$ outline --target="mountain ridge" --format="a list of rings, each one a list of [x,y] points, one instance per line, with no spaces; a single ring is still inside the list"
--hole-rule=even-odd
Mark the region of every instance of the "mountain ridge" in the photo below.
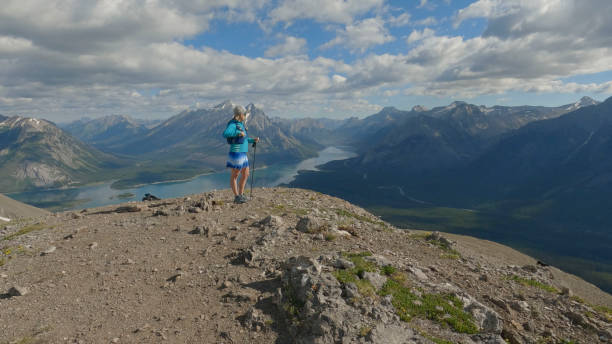
[[[122,165],[119,160],[84,144],[63,131],[52,123],[45,120],[15,116],[0,122],[0,175],[4,176],[0,182],[0,190],[6,192],[43,187],[62,187],[79,184],[86,180],[91,180],[92,176],[106,169],[113,169]]]
[[[522,343],[575,341],[604,342],[612,339],[612,296],[587,283],[501,245],[471,238],[411,230],[400,230],[349,202],[308,190],[277,188],[256,188],[253,201],[233,206],[230,189],[150,202],[138,202],[57,214],[12,224],[1,229],[0,296],[0,330],[8,341],[159,342],[324,343],[348,341],[380,344],[421,343]]]

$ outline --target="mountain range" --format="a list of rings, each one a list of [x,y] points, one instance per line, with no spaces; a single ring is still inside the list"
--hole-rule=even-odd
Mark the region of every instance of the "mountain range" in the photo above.
[[[0,124],[0,179],[0,191],[5,192],[36,188],[51,188],[74,185],[95,181],[97,175],[106,170],[111,170],[120,167],[123,163],[120,159],[95,149],[81,142],[57,127],[52,123],[42,119],[26,118],[18,116],[4,119]]]
[[[372,122],[380,127],[367,135],[362,129],[355,131],[367,137],[367,145],[357,144],[358,156],[352,159],[327,163],[317,172],[302,172],[291,186],[308,188],[346,198],[368,208],[395,224],[420,228],[433,228],[473,235],[513,245],[544,259],[566,266],[570,270],[608,290],[612,290],[612,222],[608,215],[607,197],[612,193],[612,165],[609,158],[612,154],[612,97],[601,104],[584,97],[577,103],[555,108],[526,107],[514,108],[495,107],[487,108],[456,102],[449,106],[420,112],[412,111],[401,114],[385,109],[390,115],[363,119],[361,128]],[[382,117],[389,123],[385,126],[380,124]]]
[[[3,118],[0,129],[0,146],[2,150],[0,176],[6,176],[0,184],[0,192],[14,192],[44,188],[64,187],[97,181],[116,180],[113,185],[118,188],[163,181],[190,178],[199,174],[224,168],[228,146],[221,134],[232,116],[234,104],[229,100],[212,108],[184,111],[152,127],[150,122],[137,121],[127,116],[116,115],[95,119],[82,119],[59,127],[48,121],[21,117]],[[247,108],[251,114],[248,123],[249,137],[261,137],[258,152],[258,162],[264,165],[280,162],[295,162],[316,156],[316,152],[325,146],[312,139],[299,139],[279,122],[271,120],[262,110],[251,103]]]
[[[356,152],[357,157],[325,164],[318,172],[302,172],[291,185],[312,189],[344,198],[365,207],[397,225],[453,231],[510,244],[538,257],[557,263],[608,290],[612,290],[611,220],[607,216],[607,197],[612,191],[611,137],[612,99],[601,103],[585,97],[575,103],[554,107],[528,106],[479,106],[458,101],[446,106],[427,109],[418,105],[408,111],[388,107],[370,117],[335,120],[320,118],[286,119],[270,117],[250,103],[249,135],[263,137],[258,149],[258,163],[269,164],[284,161],[298,161],[315,155],[317,150],[330,145],[341,145]],[[78,121],[65,126],[72,136],[48,121],[19,117],[0,117],[0,188],[3,192],[66,186],[114,179],[116,187],[193,177],[201,172],[223,169],[227,146],[220,134],[231,117],[234,103],[227,101],[211,108],[184,111],[152,127],[123,115]]]

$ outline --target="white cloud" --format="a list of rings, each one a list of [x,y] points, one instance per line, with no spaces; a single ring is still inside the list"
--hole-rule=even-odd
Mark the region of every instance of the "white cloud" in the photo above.
[[[307,43],[305,39],[291,36],[284,36],[284,42],[269,48],[265,51],[265,56],[268,57],[286,56],[291,55],[298,55],[306,53],[306,47]]]
[[[387,21],[388,24],[392,26],[398,27],[405,26],[409,24],[411,19],[411,15],[409,13],[405,12],[397,16],[391,16]]]
[[[489,93],[502,93],[513,90],[532,92],[593,92],[612,93],[612,82],[581,84],[560,81],[569,76],[610,71],[612,64],[612,3],[608,0],[590,0],[589,7],[576,0],[477,1],[457,14],[457,23],[476,18],[485,18],[488,24],[483,36],[467,39],[426,29],[413,31],[406,39],[406,50],[400,54],[369,54],[348,63],[327,58],[310,58],[305,54],[307,42],[294,33],[280,36],[280,44],[269,48],[264,57],[247,57],[208,47],[195,48],[181,44],[183,40],[206,31],[214,18],[235,21],[278,20],[288,22],[301,18],[342,24],[335,38],[324,46],[341,45],[356,53],[393,40],[380,17],[354,20],[381,5],[384,1],[283,1],[276,8],[268,0],[200,0],[184,1],[138,0],[85,2],[74,0],[5,0],[0,12],[0,113],[34,115],[51,119],[124,113],[139,116],[165,117],[198,103],[211,105],[228,98],[240,103],[257,102],[274,114],[317,113],[327,108],[354,114],[373,111],[377,106],[362,100],[373,95],[394,95],[383,90],[407,89],[410,94],[468,97]],[[386,25],[411,21],[407,14],[389,18]],[[270,8],[275,17],[262,17],[262,10]]]
[[[431,29],[427,28],[426,27],[423,31],[413,30],[406,40],[408,44],[409,43],[413,43],[427,38],[434,37],[435,35],[435,31]]]
[[[273,23],[280,22],[291,22],[297,19],[313,19],[320,22],[329,23],[339,23],[348,24],[352,23],[355,17],[383,5],[386,0],[283,0],[280,5],[271,11],[270,16]]]
[[[384,21],[379,18],[369,18],[362,21],[352,24],[347,25],[346,27],[337,31],[337,36],[332,40],[324,44],[321,48],[325,49],[337,45],[342,45],[346,46],[352,51],[359,51],[363,53],[369,48],[373,46],[383,44],[394,40],[394,38],[384,26]]]
[[[430,16],[421,20],[416,21],[415,20],[414,25],[419,26],[428,26],[435,25],[439,22],[438,21],[435,17]]]

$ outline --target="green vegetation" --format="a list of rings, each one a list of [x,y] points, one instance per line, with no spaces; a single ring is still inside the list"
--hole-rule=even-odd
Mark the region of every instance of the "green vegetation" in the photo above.
[[[308,214],[308,210],[300,208],[293,207],[289,207],[283,204],[278,204],[273,206],[273,210],[274,210],[276,214],[280,215],[284,213],[293,213],[300,216],[304,216]]]
[[[366,261],[363,257],[371,256],[371,252],[364,252],[360,253],[343,253],[343,256],[354,263],[355,267],[348,269],[335,270],[333,274],[338,280],[340,282],[344,284],[353,283],[356,285],[360,293],[365,296],[371,297],[376,294],[376,290],[367,279],[361,279],[360,276],[363,276],[364,272],[376,272],[380,269],[374,263]]]
[[[23,246],[19,245],[20,246],[12,247],[5,247],[0,250],[0,266],[4,266],[6,264],[12,259],[13,259],[15,255],[28,253],[27,252],[26,250]]]
[[[43,223],[38,223],[28,226],[27,226],[12,234],[10,234],[1,239],[3,240],[2,241],[10,240],[15,238],[19,236],[27,234],[31,232],[41,230],[47,228],[53,228],[53,226],[49,226]]]
[[[421,233],[416,233],[410,234],[410,237],[417,240],[421,240],[426,241],[438,247],[444,251],[446,251],[440,255],[441,258],[448,259],[461,259],[461,254],[456,250],[451,248],[449,245],[437,240],[433,240],[429,241],[427,239],[431,232],[423,232]]]
[[[390,265],[387,265],[381,268],[381,272],[383,275],[390,276],[396,273],[397,271],[398,270],[394,267]]]
[[[369,326],[362,326],[360,329],[359,333],[360,337],[366,337],[372,330],[373,329]]]
[[[463,304],[455,295],[425,294],[418,296],[411,291],[408,285],[406,275],[391,266],[379,267],[375,264],[364,259],[367,256],[371,256],[371,252],[363,252],[359,253],[343,253],[342,256],[348,259],[356,265],[350,269],[340,269],[333,272],[334,276],[343,284],[354,283],[361,294],[368,297],[392,295],[392,303],[401,319],[407,322],[416,316],[430,319],[449,326],[458,332],[471,334],[479,332],[471,316],[471,315],[463,311]],[[368,280],[360,278],[366,272],[377,272],[388,276],[387,282],[378,293]],[[435,343],[446,343],[441,340]]]
[[[612,309],[608,307],[599,305],[601,306],[593,306],[594,310],[600,313],[601,313],[608,323],[612,323]]]
[[[283,294],[287,298],[287,302],[283,306],[284,310],[289,314],[293,322],[298,322],[298,316],[302,310],[305,304],[298,299],[293,288],[289,285],[283,285]]]
[[[343,216],[349,218],[353,218],[360,221],[379,225],[386,227],[386,224],[382,221],[378,220],[374,220],[366,216],[359,215],[348,211],[343,209],[335,209],[336,214],[339,216]]]
[[[548,292],[557,294],[561,292],[560,291],[554,287],[544,283],[537,281],[538,280],[524,278],[516,275],[513,275],[508,277],[508,279],[512,280],[518,283],[526,286],[535,287]]]
[[[462,333],[474,334],[479,331],[471,315],[463,311],[463,304],[456,296],[444,294],[423,294],[419,296],[411,292],[410,288],[405,285],[405,277],[400,274],[396,273],[389,278],[379,293],[380,296],[392,295],[392,302],[401,320],[408,322],[414,317],[422,317],[447,325],[457,332]]]
[[[326,241],[333,241],[337,239],[338,238],[334,235],[330,233],[326,233],[324,237]]]

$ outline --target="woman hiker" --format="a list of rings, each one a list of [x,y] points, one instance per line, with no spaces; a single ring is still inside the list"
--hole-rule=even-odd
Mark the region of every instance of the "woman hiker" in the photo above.
[[[227,162],[226,167],[231,168],[230,185],[235,196],[234,203],[244,203],[248,201],[244,194],[244,190],[249,174],[249,167],[247,155],[249,144],[255,142],[259,142],[259,137],[253,139],[248,137],[247,131],[244,124],[247,116],[245,109],[241,106],[235,106],[233,119],[229,121],[223,135],[227,140],[230,145],[230,149]],[[237,184],[238,174],[242,174],[239,184]]]

